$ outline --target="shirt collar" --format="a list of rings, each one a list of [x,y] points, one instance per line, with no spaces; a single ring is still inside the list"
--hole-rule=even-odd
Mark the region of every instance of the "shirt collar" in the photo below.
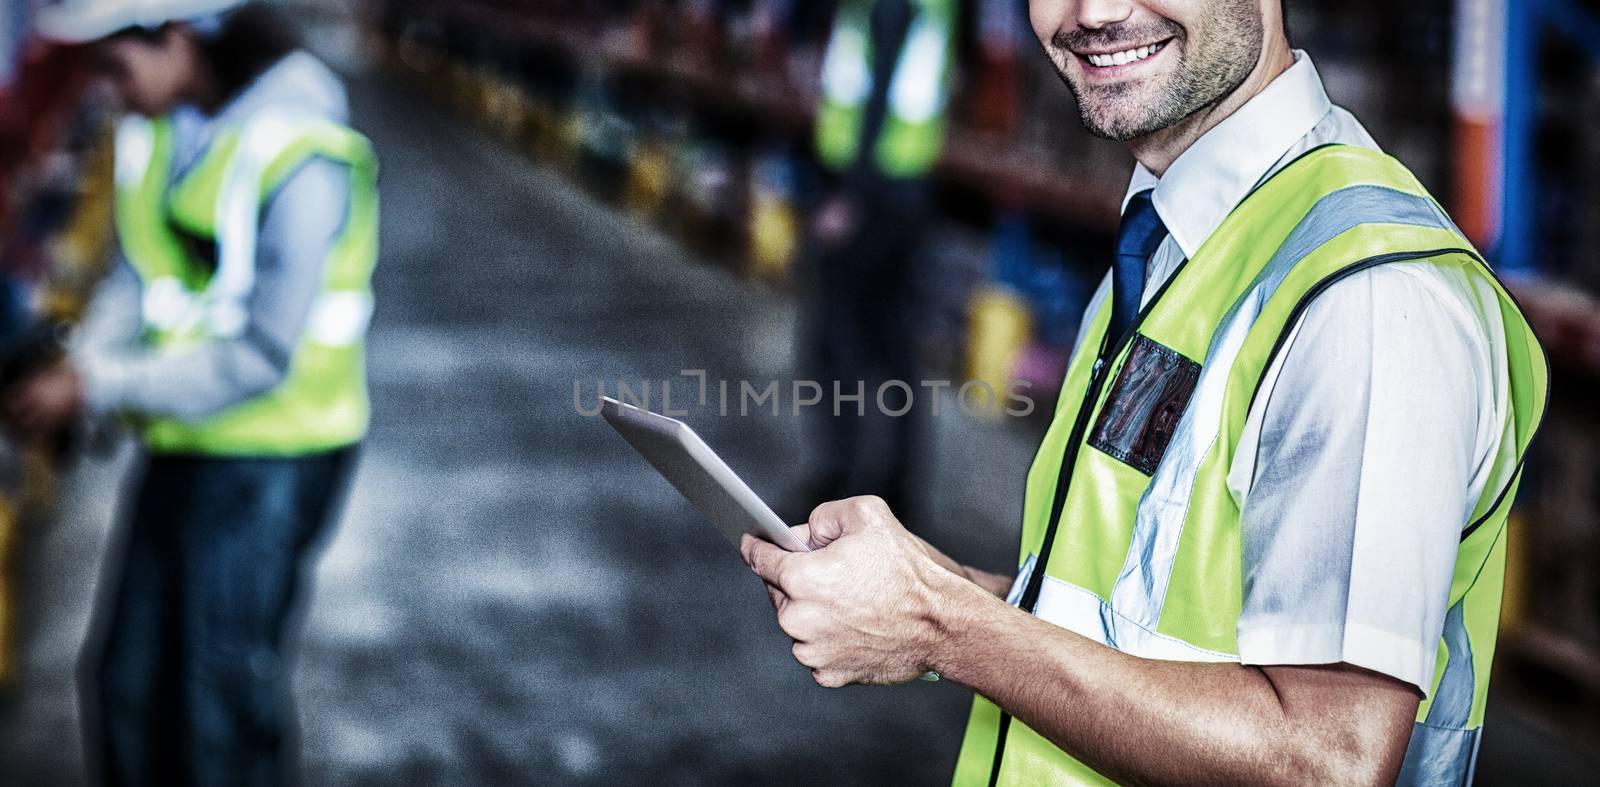
[[[1187,257],[1192,258],[1230,212],[1267,175],[1273,166],[1332,109],[1332,105],[1310,56],[1301,50],[1294,50],[1295,63],[1239,109],[1199,138],[1175,160],[1160,179],[1141,164],[1135,168],[1122,208],[1138,192],[1154,188],[1153,203],[1169,233]]]

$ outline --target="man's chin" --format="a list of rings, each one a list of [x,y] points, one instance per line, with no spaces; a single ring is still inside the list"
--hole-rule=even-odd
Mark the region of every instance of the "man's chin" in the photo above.
[[[1080,117],[1083,125],[1089,134],[1099,138],[1117,142],[1126,142],[1161,130],[1155,126],[1152,118],[1097,114],[1080,106]]]
[[[1093,136],[1117,142],[1126,142],[1160,130],[1161,120],[1155,110],[1161,99],[1160,93],[1138,83],[1119,83],[1084,91],[1074,90],[1083,126]]]

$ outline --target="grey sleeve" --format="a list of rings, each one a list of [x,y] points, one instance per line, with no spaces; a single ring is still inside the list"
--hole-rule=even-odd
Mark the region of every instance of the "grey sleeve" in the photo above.
[[[75,352],[75,362],[84,380],[85,397],[92,412],[120,411],[197,421],[273,389],[285,379],[294,349],[298,345],[322,285],[324,265],[346,218],[350,188],[349,167],[329,160],[313,159],[288,178],[264,206],[257,245],[254,287],[246,300],[247,322],[239,336],[168,353],[121,345]],[[125,313],[129,307],[125,303],[114,311]],[[131,308],[138,319],[136,297]]]
[[[105,278],[95,288],[82,319],[73,332],[69,347],[69,353],[79,366],[96,365],[103,358],[125,353],[133,346],[138,338],[141,326],[140,286],[137,276],[124,257],[118,254]]]

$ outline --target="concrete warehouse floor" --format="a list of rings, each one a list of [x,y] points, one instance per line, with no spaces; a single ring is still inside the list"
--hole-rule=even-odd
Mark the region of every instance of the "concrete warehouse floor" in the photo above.
[[[447,114],[395,77],[362,73],[351,82],[358,126],[373,136],[384,164],[384,251],[370,351],[375,419],[348,511],[318,562],[293,682],[302,728],[304,773],[312,784],[703,783],[936,784],[949,778],[970,695],[949,683],[825,691],[794,663],[758,584],[727,546],[601,422],[574,413],[573,384],[673,378],[681,368],[705,368],[712,379],[786,380],[791,376],[794,303],[690,257],[662,235],[593,201]],[[28,600],[26,672],[21,690],[0,703],[0,783],[69,784],[84,781],[72,675],[112,518],[116,485],[131,451],[84,462],[66,479],[59,521],[34,527],[19,563]],[[1013,556],[1022,482],[1039,424],[1019,421],[1000,426],[968,422],[946,407],[929,487],[935,517],[917,528],[957,557],[999,569]],[[1479,776],[1483,783],[1563,782],[1600,771],[1600,764],[1498,705],[1493,708]],[[778,494],[795,481],[799,425],[790,417],[719,418],[698,412],[690,419],[763,493]]]

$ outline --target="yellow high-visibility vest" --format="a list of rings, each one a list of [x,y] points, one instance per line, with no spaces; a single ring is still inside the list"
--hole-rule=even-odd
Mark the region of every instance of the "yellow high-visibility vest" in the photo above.
[[[279,184],[313,156],[349,165],[351,191],[345,224],[324,264],[322,287],[304,335],[292,354],[286,379],[270,391],[197,422],[158,417],[145,423],[144,440],[153,452],[219,455],[298,455],[342,447],[360,440],[368,427],[369,405],[365,379],[365,335],[373,304],[370,280],[377,256],[377,164],[368,141],[357,132],[331,121],[261,112],[240,126],[220,132],[193,166],[173,183],[173,135],[170,120],[129,117],[118,129],[116,221],[123,251],[142,282],[143,339],[158,352],[237,336],[246,323],[245,302],[253,285],[257,224],[265,202]],[[215,244],[216,265],[196,260],[176,230]]]
[[[1463,527],[1432,691],[1419,709],[1401,779],[1405,783],[1463,783],[1474,761],[1483,719],[1503,585],[1507,522],[1524,455],[1545,411],[1549,372],[1541,347],[1517,305],[1439,206],[1400,163],[1381,153],[1345,145],[1314,149],[1272,177],[1242,203],[1145,308],[1126,337],[1106,337],[1110,300],[1096,313],[1069,366],[1059,404],[1027,479],[1017,604],[1041,618],[1119,650],[1145,658],[1209,662],[1238,661],[1236,631],[1242,608],[1241,508],[1226,482],[1259,382],[1307,305],[1332,282],[1377,265],[1406,260],[1453,268],[1490,286],[1499,298],[1489,324],[1503,323],[1510,397],[1497,466],[1506,469],[1504,483],[1487,488]],[[974,705],[953,781],[961,785],[1102,784],[1107,780],[981,696]],[[1135,413],[1108,398],[1128,369],[1153,396]]]

